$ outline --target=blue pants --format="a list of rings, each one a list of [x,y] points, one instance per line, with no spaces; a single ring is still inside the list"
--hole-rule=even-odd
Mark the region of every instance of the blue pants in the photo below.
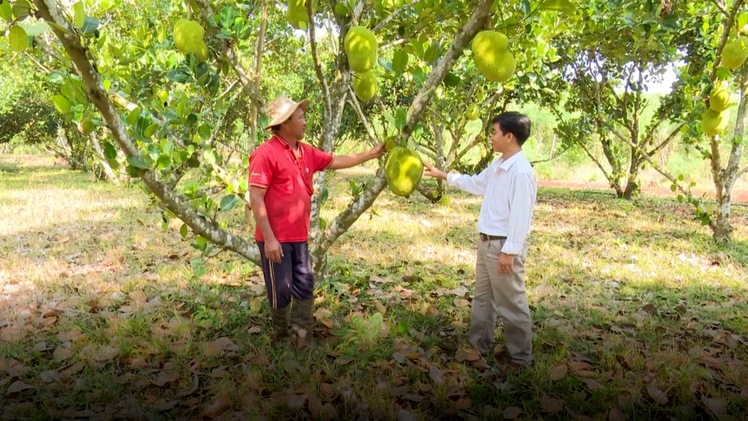
[[[261,256],[262,268],[269,301],[272,308],[277,309],[286,308],[290,303],[292,297],[301,300],[312,299],[314,295],[314,276],[308,249],[308,242],[281,243],[284,257],[280,263],[273,263],[266,258],[264,250],[264,242],[257,242]]]

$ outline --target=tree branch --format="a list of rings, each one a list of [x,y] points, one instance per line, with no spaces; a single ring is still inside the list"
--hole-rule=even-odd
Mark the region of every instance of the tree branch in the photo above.
[[[236,55],[234,50],[227,40],[220,39],[216,37],[215,39],[221,53],[223,53],[232,68],[237,75],[243,86],[245,91],[255,106],[261,114],[265,114],[265,101],[257,82],[253,81],[246,71]],[[199,7],[202,16],[206,22],[213,13],[212,6],[205,0],[193,0]]]
[[[321,86],[322,90],[323,104],[325,108],[325,114],[330,115],[332,106],[331,103],[330,90],[322,70],[317,49],[313,9],[314,0],[305,1],[308,17],[308,32],[314,68],[318,80]]]

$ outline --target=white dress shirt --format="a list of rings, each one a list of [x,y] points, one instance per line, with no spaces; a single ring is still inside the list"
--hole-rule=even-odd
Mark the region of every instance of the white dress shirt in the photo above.
[[[447,181],[449,186],[455,187],[470,193],[484,196],[478,220],[478,228],[479,232],[490,235],[507,237],[501,251],[506,254],[515,255],[520,254],[524,249],[527,236],[530,230],[533,210],[537,194],[537,188],[534,174],[531,165],[521,150],[506,160],[500,158],[490,164],[487,168],[477,175],[466,175],[454,173],[448,174]]]

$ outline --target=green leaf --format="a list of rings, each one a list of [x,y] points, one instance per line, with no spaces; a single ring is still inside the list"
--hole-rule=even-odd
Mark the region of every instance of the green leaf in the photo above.
[[[136,124],[140,115],[140,108],[135,108],[130,112],[126,118],[126,123],[127,123],[132,126]]]
[[[179,231],[182,238],[182,239],[186,239],[189,233],[187,224],[183,224],[180,228],[180,231]]]
[[[40,34],[45,32],[51,28],[45,23],[41,22],[42,23],[28,24],[22,24],[19,26],[23,27],[27,35],[32,38]]]
[[[85,12],[83,1],[79,1],[73,5],[74,17],[74,25],[80,28],[84,25],[85,17],[86,17]]]
[[[236,195],[230,194],[232,195],[227,195],[222,198],[220,204],[220,210],[223,211],[228,211],[232,209],[239,201],[239,199]]]
[[[9,0],[2,0],[2,3],[0,3],[0,17],[1,17],[8,22],[11,22],[13,19],[12,14],[12,10],[10,5]]]
[[[68,100],[63,96],[58,94],[53,97],[52,100],[54,104],[57,109],[61,114],[65,114],[69,112],[71,106]]]
[[[205,140],[206,140],[210,139],[211,135],[211,130],[210,126],[206,124],[202,124],[198,129],[198,134]]]
[[[137,168],[131,165],[127,165],[126,167],[126,171],[129,176],[133,178],[139,178],[140,176],[140,170]]]
[[[108,141],[107,141],[105,142],[104,143],[104,154],[105,158],[109,161],[112,161],[116,159],[117,155],[117,151],[113,144]]]
[[[29,43],[29,39],[27,34],[24,28],[19,25],[15,25],[11,27],[8,35],[9,43],[12,50],[16,52],[23,52],[27,47]]]
[[[144,136],[149,138],[158,130],[159,126],[158,124],[154,123],[153,123],[144,130],[143,133]]]
[[[89,16],[85,16],[84,22],[81,26],[82,32],[87,35],[96,34],[97,31],[100,24],[100,20]]]
[[[198,235],[195,240],[195,242],[192,246],[198,249],[198,250],[205,251],[207,247],[207,239],[203,237]]]
[[[214,152],[211,150],[205,150],[203,154],[203,158],[206,163],[209,164],[215,164],[216,162],[216,158]]]
[[[30,15],[31,13],[31,6],[29,2],[25,0],[16,0],[12,7],[12,12],[16,20],[21,20]],[[5,0],[3,1],[9,1]]]
[[[327,222],[324,218],[320,217],[318,220],[318,225],[320,230],[325,230],[327,226]]]
[[[171,166],[172,161],[170,156],[166,154],[160,154],[156,162],[156,167],[160,170],[166,169]]]
[[[168,72],[167,71],[166,77],[171,80],[178,83],[183,83],[190,79],[190,75],[182,70],[175,69]]]
[[[403,107],[399,107],[396,112],[395,123],[396,121],[396,126],[399,131],[403,130],[406,124],[407,120],[407,110]]]
[[[130,156],[127,158],[127,162],[132,166],[139,169],[145,169],[143,170],[149,169],[151,168],[150,164],[146,161],[144,157],[140,156]]]
[[[567,12],[574,12],[575,8],[574,4],[569,0],[545,0],[539,7],[540,10],[554,11]]]
[[[407,66],[409,58],[409,54],[401,49],[395,51],[393,56],[392,65],[393,71],[398,74],[402,74],[405,70]]]

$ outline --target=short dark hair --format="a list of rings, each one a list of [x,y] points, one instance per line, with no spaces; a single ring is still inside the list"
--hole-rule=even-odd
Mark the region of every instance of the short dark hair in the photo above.
[[[269,127],[270,128],[272,133],[277,133],[280,129],[280,124]]]
[[[514,111],[500,113],[500,114],[493,118],[492,124],[498,124],[503,133],[507,133],[508,132],[513,134],[517,140],[519,146],[522,146],[529,137],[531,130],[531,121],[527,115]]]

